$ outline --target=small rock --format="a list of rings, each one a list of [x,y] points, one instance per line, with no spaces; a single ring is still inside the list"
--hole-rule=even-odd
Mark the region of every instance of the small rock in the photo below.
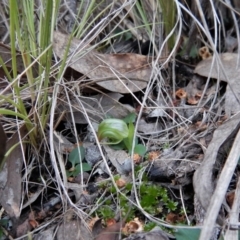
[[[96,164],[97,163],[102,160],[102,157],[100,152],[98,148],[98,146],[94,145],[90,145],[92,146],[88,146],[85,151],[85,159],[88,163],[89,164],[92,166]]]

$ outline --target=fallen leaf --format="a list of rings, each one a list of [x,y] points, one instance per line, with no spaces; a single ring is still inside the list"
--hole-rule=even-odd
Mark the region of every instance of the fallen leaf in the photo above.
[[[35,212],[34,211],[30,211],[30,213],[29,213],[27,218],[22,223],[17,226],[16,231],[16,236],[19,237],[20,237],[26,234],[33,229],[37,228],[39,225],[39,224],[36,220]]]
[[[84,124],[88,123],[84,113],[84,108],[88,114],[88,117],[93,121],[98,122],[110,115],[112,118],[116,118],[121,119],[127,115],[131,112],[134,112],[134,108],[130,105],[124,104],[119,103],[118,101],[123,95],[116,93],[109,93],[105,94],[99,94],[94,96],[88,97],[79,97],[79,99],[72,101],[71,104],[72,112],[69,108],[69,103],[64,102],[64,101],[59,104],[59,111],[61,112],[66,111],[66,120],[72,122],[72,113],[73,115],[75,123]]]
[[[220,60],[224,69],[224,72],[217,60],[213,61],[213,56],[207,59],[200,62],[193,72],[205,77],[209,77],[221,80],[227,82],[228,84],[226,91],[225,102],[225,112],[227,116],[229,116],[240,111],[240,69],[238,64],[239,60],[238,54],[232,53],[224,53],[219,55]]]
[[[65,136],[62,135],[62,134],[55,131],[53,133],[53,139],[55,146],[56,146],[60,147],[58,148],[60,153],[70,153],[74,148],[74,144],[67,140]]]
[[[17,227],[16,232],[16,236],[19,237],[20,237],[26,234],[32,230],[33,228],[31,224],[30,223],[29,219],[26,219],[23,223],[18,226]]]
[[[23,160],[23,154],[22,149],[19,143],[10,153],[6,158],[6,162],[0,174],[0,203],[10,217],[14,217],[18,218],[20,215],[20,209],[22,192],[21,189],[22,180],[21,175]],[[11,148],[16,144],[23,140],[26,134],[26,130],[25,126],[20,128],[19,132],[17,132],[8,140],[7,145],[7,151]],[[25,150],[25,144],[23,144],[23,150]],[[19,134],[20,136],[21,139],[19,139]]]
[[[116,220],[113,218],[109,218],[111,219],[107,219],[106,222],[106,226],[109,227],[115,224],[116,224]]]
[[[85,225],[80,219],[76,219],[78,220],[65,220],[59,227],[56,235],[56,239],[60,240],[64,240],[66,239],[70,240],[75,239],[83,240],[92,239],[91,233],[90,232]]]
[[[231,36],[232,31],[227,31],[227,34],[225,38],[224,37],[225,43],[226,52],[234,52],[234,50],[236,50],[238,46],[238,39],[235,37]]]
[[[234,202],[235,194],[235,190],[231,191],[226,194],[226,200],[229,206],[232,208],[233,202]]]
[[[214,190],[213,173],[215,166],[216,161],[220,161],[218,153],[224,148],[224,143],[229,142],[229,138],[239,129],[240,125],[239,115],[235,116],[218,127],[215,131],[212,139],[207,149],[203,160],[200,165],[197,169],[194,174],[193,181],[194,190],[196,198],[197,198],[204,209],[207,210],[209,206],[212,195]]]
[[[149,232],[143,232],[132,234],[128,237],[124,239],[127,240],[159,240],[164,240],[175,239],[174,236],[171,235],[163,231],[160,227],[156,226]],[[188,239],[190,239],[189,237]]]
[[[163,129],[160,123],[158,122],[160,121],[152,122],[146,122],[146,120],[142,118],[141,118],[138,125],[137,124],[137,128],[138,132],[141,132],[148,135],[155,134],[156,134],[162,131]]]
[[[6,153],[6,148],[7,138],[4,130],[1,123],[0,124],[0,164],[1,166],[2,160],[4,159],[5,151]]]
[[[224,109],[225,107],[225,113],[228,117],[232,114],[238,113],[240,110],[240,76],[237,77],[239,78],[236,78],[234,83],[230,85],[228,85],[226,89],[225,102]]]
[[[150,79],[152,71],[152,63],[155,59],[151,57],[146,56],[132,53],[116,54],[101,54],[95,50],[91,50],[86,53],[86,47],[91,47],[79,39],[73,38],[70,44],[69,55],[74,54],[71,59],[70,66],[77,71],[85,75],[91,80],[97,80],[96,83],[100,86],[113,92],[126,93],[140,91],[146,87]],[[55,32],[53,45],[54,51],[58,57],[63,58],[70,39],[68,35],[63,34],[59,32]],[[76,51],[81,47],[80,54]]]
[[[34,240],[50,240],[54,239],[55,233],[55,226],[51,227],[46,230],[42,230],[34,236]]]
[[[166,217],[166,222],[173,224],[180,223],[178,222],[183,222],[185,220],[185,216],[183,215],[181,215],[171,212],[167,214]]]
[[[109,226],[102,230],[98,236],[96,236],[95,240],[115,240],[119,239],[119,235],[121,231],[122,226],[123,224],[119,222],[118,222],[114,224]]]
[[[94,237],[95,240],[95,237],[99,235],[103,230],[102,223],[102,219],[96,218],[92,220],[89,224],[90,229],[92,229],[92,233]]]
[[[122,174],[126,174],[130,172],[132,168],[131,161],[132,161],[129,157],[129,156],[126,151],[122,150],[115,150],[107,145],[103,145],[103,147],[107,154],[108,158],[116,169],[118,173]]]
[[[93,217],[95,218],[91,218],[88,223],[88,225],[89,229],[93,230],[93,228],[97,221],[101,221],[102,219],[97,218],[99,217]]]

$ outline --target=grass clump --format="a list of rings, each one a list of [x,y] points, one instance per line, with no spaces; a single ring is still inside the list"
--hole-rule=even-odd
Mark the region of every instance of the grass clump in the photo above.
[[[31,143],[34,147],[38,147],[44,136],[44,132],[48,123],[51,105],[51,101],[48,97],[48,91],[51,83],[52,51],[52,43],[53,33],[60,1],[42,1],[36,10],[35,1],[19,1],[9,0],[10,35],[11,55],[11,66],[10,70],[0,57],[0,60],[10,86],[12,86],[12,96],[2,96],[0,104],[10,104],[14,110],[10,110],[0,109],[0,114],[14,116],[18,119],[23,120],[26,125]],[[25,89],[29,94],[29,104],[26,105],[22,98],[22,93]]]

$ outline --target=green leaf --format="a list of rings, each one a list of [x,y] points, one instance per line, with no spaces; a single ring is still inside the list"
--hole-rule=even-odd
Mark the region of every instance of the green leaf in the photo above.
[[[198,240],[200,235],[201,229],[197,229],[193,228],[194,229],[186,228],[179,228],[181,229],[176,229],[176,230],[175,234],[174,234],[177,240]]]
[[[102,206],[98,211],[100,215],[101,216],[105,219],[113,218],[115,213],[114,213],[113,209],[108,206]]]
[[[74,170],[77,174],[78,175],[81,171],[81,167],[80,166],[82,165],[82,171],[84,172],[91,171],[92,168],[91,165],[90,165],[87,163],[82,163],[82,164],[78,164],[75,166],[75,170]]]
[[[5,219],[1,219],[0,221],[0,225],[6,228],[7,228],[7,227],[9,220]]]
[[[177,208],[178,203],[170,200],[166,205],[166,207],[168,210],[169,211],[175,211]]]
[[[123,120],[125,123],[134,123],[136,119],[136,114],[135,113],[131,113],[127,115]]]
[[[140,189],[140,193],[141,195],[146,193],[148,188],[148,187],[144,182],[142,185],[141,183]]]
[[[83,160],[85,156],[85,148],[84,150],[83,146],[80,146],[76,148],[71,151],[69,155],[68,159],[72,164],[73,168],[76,164],[82,163]]]
[[[128,137],[129,132],[128,129],[127,125],[123,120],[117,119],[106,119],[99,124],[98,131],[98,137],[99,141],[100,141],[105,138],[107,138],[111,141],[107,143],[109,144],[117,144],[121,142],[124,138]]]
[[[159,194],[158,189],[159,188],[155,185],[149,185],[148,189],[147,190],[147,195],[149,195],[153,197],[153,198],[157,198]]]
[[[196,46],[197,45],[193,45],[190,51],[189,56],[192,58],[196,58],[198,55],[198,50]]]
[[[157,224],[153,222],[150,222],[144,225],[144,231],[148,232],[152,230],[156,225],[157,227]]]
[[[7,227],[9,220],[3,219],[0,220],[0,225],[4,227],[4,228],[8,228]],[[0,239],[6,239],[5,236],[5,235],[2,228],[0,228]]]
[[[111,148],[115,150],[125,150],[126,148],[126,147],[123,141],[120,142],[120,143],[113,145],[111,145]]]
[[[87,163],[81,163],[83,164],[78,164],[75,166],[73,171],[69,171],[68,169],[67,173],[67,177],[75,177],[79,174],[81,173],[81,167],[79,166],[82,166],[82,172],[86,172],[91,170],[92,169],[91,165],[90,165]]]
[[[131,191],[132,189],[133,184],[131,183],[127,183],[125,187],[126,191]]]
[[[134,134],[135,128],[132,122],[130,122],[128,126],[129,132],[128,137],[123,139],[123,141],[125,145],[129,152],[130,154],[132,150],[132,149]],[[136,138],[135,141],[134,146],[136,143]]]
[[[140,154],[138,155],[143,156],[144,156],[147,150],[145,146],[141,144],[137,144],[136,146],[135,144],[134,153]]]

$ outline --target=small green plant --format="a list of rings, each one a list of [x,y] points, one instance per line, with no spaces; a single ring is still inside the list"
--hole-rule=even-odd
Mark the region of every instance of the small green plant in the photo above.
[[[163,149],[166,150],[164,149],[169,149],[170,147],[170,146],[169,142],[167,142],[163,144]]]
[[[153,222],[148,222],[148,223],[144,225],[144,231],[148,232],[152,230],[157,224]]]
[[[149,184],[145,181],[140,187],[140,202],[142,207],[147,211],[152,214],[158,214],[158,213],[163,211],[163,210],[159,208],[159,203],[160,203],[164,204],[162,208],[168,212],[175,211],[177,208],[178,203],[171,200],[169,196],[166,188],[153,184]]]
[[[115,212],[113,211],[114,210],[109,207],[111,206],[103,205],[102,208],[101,206],[97,212],[99,216],[100,217],[104,219],[105,220],[109,219],[114,218],[115,214]]]
[[[178,210],[178,203],[172,200],[169,195],[167,189],[161,186],[154,184],[150,183],[145,179],[142,184],[137,186],[139,193],[140,203],[142,208],[149,213],[155,216],[160,214],[162,218],[165,218],[168,213]],[[114,185],[110,182],[104,185],[104,189],[108,192],[106,194],[113,197],[107,200],[107,202],[103,199],[99,204],[101,205],[97,211],[98,215],[105,219],[109,218],[109,209],[108,211],[110,205],[114,206],[118,202],[123,218],[128,211],[127,221],[132,219],[139,215],[139,212],[136,206],[131,206],[131,210],[129,213],[129,202],[128,198],[131,194],[133,183],[127,183],[122,190],[121,188],[122,194],[118,195]],[[145,228],[151,230],[155,226],[153,223],[149,222]],[[117,195],[118,200],[114,200],[114,197]],[[107,205],[108,209],[105,209]],[[117,177],[114,178],[117,179]]]
[[[85,149],[81,146],[78,147],[73,149],[70,153],[68,159],[72,166],[69,171],[68,169],[67,172],[67,177],[74,177],[78,175],[79,173],[89,171],[91,170],[91,166],[87,163],[83,163],[82,161],[84,160],[85,156]]]
[[[99,141],[104,140],[102,139],[107,139],[105,143],[105,144],[112,145],[116,149],[126,149],[130,153],[131,153],[133,149],[134,153],[136,153],[142,156],[146,153],[146,149],[144,145],[140,144],[138,144],[138,138],[134,137],[135,128],[133,122],[135,121],[136,115],[132,113],[133,114],[130,114],[124,119],[123,120],[111,118],[103,120],[99,125],[98,130],[98,137]]]

